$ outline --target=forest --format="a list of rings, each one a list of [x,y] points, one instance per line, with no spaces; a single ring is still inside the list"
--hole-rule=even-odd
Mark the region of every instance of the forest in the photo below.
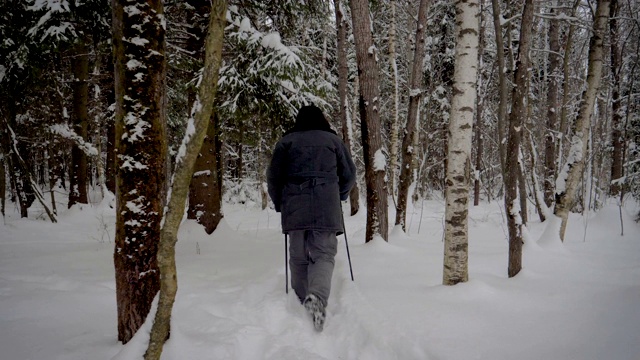
[[[626,203],[640,202],[640,1],[636,0],[373,0],[275,0],[271,1],[209,0],[2,0],[0,10],[0,204],[3,216],[14,209],[21,217],[56,223],[64,210],[90,205],[92,194],[115,199],[114,254],[119,342],[128,343],[151,313],[153,300],[160,293],[145,359],[160,358],[177,290],[175,248],[183,215],[213,234],[225,217],[225,204],[254,204],[262,210],[274,209],[266,190],[266,172],[275,142],[292,126],[299,107],[312,104],[321,108],[350,150],[358,169],[358,180],[346,205],[345,217],[366,217],[364,241],[390,241],[392,229],[407,230],[409,210],[424,200],[443,199],[444,286],[468,282],[468,213],[481,203],[499,203],[503,212],[508,253],[507,275],[514,278],[521,270],[528,222],[550,223],[560,242],[564,240],[571,215],[598,211],[613,203],[622,211]]]

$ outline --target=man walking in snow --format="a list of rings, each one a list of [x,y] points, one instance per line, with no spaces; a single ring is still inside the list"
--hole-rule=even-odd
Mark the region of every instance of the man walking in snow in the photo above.
[[[323,328],[337,249],[337,240],[336,236],[344,232],[341,205],[341,201],[346,200],[351,189],[355,182],[356,169],[346,146],[332,129],[319,108],[313,105],[301,107],[297,115],[294,127],[285,133],[275,147],[272,160],[267,172],[268,191],[277,212],[281,212],[282,231],[290,237],[290,253],[291,285],[301,302],[312,317],[316,330],[321,331]]]

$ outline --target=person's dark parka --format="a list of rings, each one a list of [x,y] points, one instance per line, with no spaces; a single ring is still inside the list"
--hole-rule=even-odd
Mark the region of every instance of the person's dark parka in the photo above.
[[[311,230],[343,232],[342,214],[340,200],[346,200],[356,178],[356,168],[344,143],[331,128],[320,109],[314,106],[305,106],[298,112],[294,127],[285,134],[275,147],[271,163],[267,171],[268,191],[277,212],[281,212],[282,229],[284,233],[294,230]]]

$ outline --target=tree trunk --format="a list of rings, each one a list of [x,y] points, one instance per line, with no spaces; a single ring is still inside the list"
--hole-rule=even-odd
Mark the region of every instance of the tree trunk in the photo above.
[[[557,158],[556,163],[556,169],[560,169],[563,159],[564,147],[566,140],[569,120],[568,119],[568,104],[570,96],[569,92],[571,71],[570,73],[571,50],[573,43],[573,33],[574,35],[576,25],[572,23],[569,28],[564,48],[563,67],[563,92],[561,100],[561,107],[559,131],[559,139],[556,148],[556,154]],[[581,0],[575,0],[572,10],[571,17],[575,17],[577,8]],[[556,195],[554,192],[554,202]]]
[[[202,147],[196,160],[189,190],[189,206],[187,214],[189,219],[196,219],[199,224],[203,225],[207,234],[212,234],[217,227],[223,216],[222,209],[222,177],[221,154],[221,146],[219,138],[219,122],[217,114],[213,112],[207,126],[206,135],[203,141]]]
[[[179,227],[184,211],[186,197],[193,173],[193,169],[204,139],[208,125],[212,117],[213,105],[216,94],[219,70],[221,63],[222,49],[227,3],[223,0],[213,0],[211,4],[211,10],[207,36],[205,43],[205,63],[203,77],[199,89],[195,113],[189,121],[188,127],[193,127],[193,132],[187,131],[178,155],[169,198],[160,240],[158,256],[158,261],[162,278],[158,308],[151,331],[149,345],[144,356],[145,360],[155,360],[160,359],[164,343],[169,336],[171,314],[178,286],[175,259],[175,247]]]
[[[525,227],[528,222],[528,216],[527,201],[528,199],[526,187],[525,168],[522,147],[520,147],[520,154],[518,164],[519,169],[518,172],[518,185],[520,208],[520,214],[522,219],[522,223]],[[520,142],[522,145],[522,133],[520,135],[521,137]]]
[[[550,207],[554,200],[556,168],[556,134],[558,123],[558,93],[561,75],[560,72],[561,57],[559,39],[559,20],[555,19],[549,19],[549,64],[548,77],[549,79],[547,97],[547,117],[545,137],[545,159],[544,181],[543,185],[544,189],[544,201],[547,207]],[[554,16],[558,11],[552,7],[549,12]]]
[[[334,5],[336,17],[337,37],[337,49],[338,77],[339,116],[342,127],[343,140],[351,155],[351,122],[348,116],[348,108],[347,91],[348,75],[347,52],[346,50],[347,38],[346,24],[344,18],[344,10],[342,0],[334,0]],[[357,181],[350,192],[350,198],[351,216],[355,215],[359,209],[359,193]]]
[[[52,223],[56,223],[57,219],[55,215],[47,205],[35,179],[30,170],[30,167],[25,160],[21,153],[27,153],[27,151],[19,151],[19,147],[17,137],[11,125],[5,123],[6,134],[8,134],[9,150],[11,154],[10,163],[16,173],[15,179],[11,179],[15,186],[17,195],[19,199],[21,210],[21,217],[27,217],[27,208],[37,199],[44,209]]]
[[[474,113],[474,107],[477,95],[476,88],[478,64],[479,30],[479,0],[460,0],[455,2],[456,6],[456,49],[452,104],[449,128],[449,136],[447,156],[445,225],[443,285],[452,285],[468,281],[468,205],[470,185],[471,154]]]
[[[48,169],[49,189],[50,196],[52,207],[52,212],[57,216],[57,206],[55,200],[55,188],[57,180],[56,177],[56,166],[54,156],[56,145],[52,140],[52,136],[49,136],[49,143],[47,144],[45,157],[46,157]]]
[[[554,214],[562,219],[559,238],[564,239],[568,214],[575,200],[575,196],[585,164],[592,112],[601,80],[604,57],[604,48],[603,44],[610,8],[610,0],[601,0],[597,3],[592,36],[590,42],[588,60],[587,89],[583,92],[578,115],[573,125],[573,135],[571,141],[571,146],[568,159],[556,181],[556,205]]]
[[[610,38],[611,48],[610,55],[612,78],[612,113],[611,136],[613,149],[611,165],[611,182],[609,192],[611,196],[617,196],[620,192],[621,185],[620,182],[623,176],[623,112],[620,95],[622,66],[621,61],[620,39],[617,16],[618,14],[618,0],[611,0],[610,17],[609,28],[610,26]]]
[[[419,5],[418,16],[416,27],[415,48],[414,55],[409,83],[409,100],[408,111],[401,151],[402,155],[400,170],[395,225],[401,225],[402,229],[406,232],[406,216],[409,188],[412,182],[412,168],[415,150],[413,143],[422,93],[423,67],[422,65],[425,53],[425,42],[424,37],[425,27],[430,0],[421,0]]]
[[[534,9],[532,0],[525,0],[521,23],[519,46],[514,79],[515,85],[513,90],[511,112],[509,116],[509,126],[504,175],[505,191],[505,209],[507,220],[509,239],[509,253],[508,276],[512,277],[518,274],[521,269],[523,240],[522,233],[523,220],[521,215],[522,211],[516,201],[518,197],[518,178],[521,173],[518,157],[520,150],[522,131],[527,113],[526,103],[529,60],[529,53],[533,22]]]
[[[14,121],[16,114],[15,103],[13,99],[8,99],[7,104],[8,109],[6,118],[0,120],[4,120],[1,129],[3,133],[0,138],[5,154],[7,154],[6,158],[9,174],[10,183],[15,192],[15,202],[19,204],[21,218],[28,218],[28,208],[32,205],[35,200],[35,195],[25,168],[21,164],[20,159],[19,148],[25,148],[17,143],[16,136],[12,129],[15,128]]]
[[[116,158],[115,135],[115,125],[112,121],[107,124],[107,147],[106,151],[107,155],[105,170],[105,183],[108,190],[115,194],[116,180]]]
[[[389,57],[393,86],[393,106],[391,124],[390,142],[389,179],[389,186],[388,190],[393,197],[396,191],[395,184],[396,172],[398,160],[398,128],[399,106],[398,73],[395,44],[396,40],[396,4],[395,0],[390,0],[389,4],[391,12],[391,22],[389,32]]]
[[[368,1],[362,0],[352,0],[350,3],[351,7],[358,74],[360,81],[360,89],[359,108],[360,112],[367,198],[367,213],[366,242],[370,241],[377,235],[381,236],[384,240],[388,240],[388,220],[387,191],[385,181],[385,173],[386,159],[384,159],[379,110],[379,100],[378,65],[376,57],[376,50],[373,42]]]
[[[116,166],[116,229],[114,259],[116,278],[116,292],[118,316],[118,339],[124,343],[128,342],[144,322],[150,310],[152,302],[160,287],[160,277],[157,261],[158,244],[166,190],[166,172],[167,146],[166,139],[165,80],[166,68],[163,6],[161,0],[140,0],[134,1],[112,0],[113,22],[113,38],[115,62],[116,134],[117,161]],[[138,41],[122,41],[134,38]]]
[[[5,160],[5,155],[3,150],[0,154],[0,212],[4,218],[5,214],[6,191],[6,183]]]
[[[72,83],[73,93],[73,131],[86,142],[88,135],[88,83],[89,61],[88,50],[83,40],[79,38],[77,43],[74,48],[74,55],[71,60],[74,78]],[[88,204],[87,189],[87,155],[80,149],[79,145],[74,142],[71,152],[70,183],[68,203],[68,208],[70,208],[75,204]]]
[[[505,146],[504,142],[505,136],[505,121],[507,114],[507,105],[509,93],[509,87],[506,76],[507,67],[505,61],[504,51],[505,51],[502,33],[500,2],[499,0],[492,0],[492,5],[494,25],[496,40],[497,57],[499,81],[499,101],[497,114],[498,136],[498,146],[501,169],[504,177],[506,171],[505,162]]]
[[[482,72],[483,66],[482,55],[484,51],[484,29],[483,22],[484,0],[480,0],[480,15],[479,24],[480,22],[478,53],[478,68],[477,85],[475,130],[476,148],[476,156],[474,176],[474,206],[478,206],[480,199],[480,177],[482,166],[483,145],[482,124],[483,107],[482,82]]]

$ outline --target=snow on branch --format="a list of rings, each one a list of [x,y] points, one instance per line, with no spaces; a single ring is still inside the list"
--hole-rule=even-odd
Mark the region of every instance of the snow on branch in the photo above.
[[[34,37],[44,30],[40,40],[43,41],[48,37],[54,37],[58,40],[69,40],[67,33],[73,37],[77,37],[77,35],[73,23],[69,21],[59,21],[59,23],[48,27],[43,30],[45,24],[49,23],[58,14],[62,14],[71,12],[68,0],[33,0],[33,5],[27,7],[27,10],[36,12],[45,11],[44,15],[41,16],[36,25],[28,30],[28,35]]]
[[[58,124],[50,126],[50,131],[55,134],[65,139],[71,140],[82,151],[88,156],[94,157],[99,155],[98,151],[92,144],[85,141],[82,137],[77,134],[66,124]]]

